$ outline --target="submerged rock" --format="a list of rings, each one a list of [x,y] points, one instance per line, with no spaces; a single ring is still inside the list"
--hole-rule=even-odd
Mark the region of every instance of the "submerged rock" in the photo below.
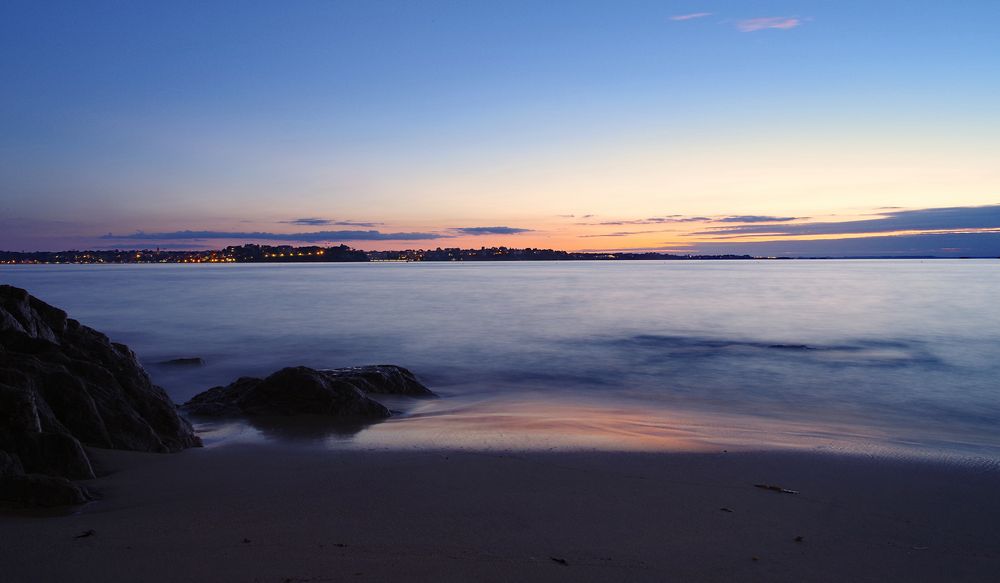
[[[224,387],[214,387],[196,396],[181,407],[191,414],[199,416],[269,416],[312,415],[349,418],[380,419],[389,417],[391,413],[386,407],[369,397],[369,393],[421,396],[435,396],[432,392],[419,382],[411,372],[404,368],[390,365],[378,365],[328,370],[317,370],[302,366],[285,368],[264,379],[244,377]]]
[[[110,341],[105,335],[67,317],[66,313],[31,296],[26,290],[0,284],[0,500],[37,504],[61,504],[85,501],[86,491],[68,480],[94,478],[93,468],[83,446],[153,452],[173,452],[201,445],[188,422],[179,416],[175,406],[160,387],[154,386],[128,346]]]
[[[182,357],[178,358],[170,359],[158,362],[157,364],[171,366],[203,366],[205,362],[201,357]]]

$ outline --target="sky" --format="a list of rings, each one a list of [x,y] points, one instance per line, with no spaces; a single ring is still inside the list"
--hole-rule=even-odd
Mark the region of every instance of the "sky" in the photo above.
[[[363,1],[61,2],[5,0],[0,15],[0,249],[17,251],[98,248],[216,248],[233,243],[340,244],[366,249],[494,246],[811,256],[907,255],[1000,256],[1000,1],[937,1],[552,1]]]

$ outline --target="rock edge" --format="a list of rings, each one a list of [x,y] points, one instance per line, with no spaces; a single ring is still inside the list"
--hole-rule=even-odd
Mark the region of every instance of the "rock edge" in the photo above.
[[[0,284],[0,500],[14,504],[48,506],[81,503],[91,498],[86,489],[70,480],[95,478],[93,467],[83,446],[151,452],[173,452],[202,445],[189,423],[181,417],[163,389],[153,384],[129,347],[111,341],[105,335],[74,320],[64,312],[30,295],[25,289]]]

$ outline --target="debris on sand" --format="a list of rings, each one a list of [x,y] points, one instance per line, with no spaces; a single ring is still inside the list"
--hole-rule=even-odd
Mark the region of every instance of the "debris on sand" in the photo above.
[[[798,494],[799,491],[787,489],[780,486],[775,485],[763,484],[754,484],[754,487],[789,494]]]

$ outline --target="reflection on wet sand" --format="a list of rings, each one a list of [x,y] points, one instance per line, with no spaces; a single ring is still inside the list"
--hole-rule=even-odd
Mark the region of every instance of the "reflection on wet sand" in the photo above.
[[[706,451],[713,448],[691,424],[691,420],[679,417],[669,419],[638,407],[524,398],[519,400],[509,399],[488,400],[453,406],[439,407],[439,403],[429,404],[404,417],[393,419],[357,437],[356,443],[377,446],[401,446],[488,449],[525,449],[532,450],[558,448],[694,451]]]
[[[192,417],[191,420],[194,424],[198,433],[209,446],[234,441],[269,441],[302,443],[321,442],[328,440],[339,441],[349,441],[363,431],[382,420],[342,418],[314,415],[298,415],[294,416],[255,416],[237,419],[215,419]]]
[[[651,408],[639,402],[612,402],[555,396],[505,395],[474,399],[458,397],[429,401],[397,399],[391,405],[398,415],[377,424],[361,424],[308,416],[259,418],[196,424],[207,445],[212,446],[226,443],[254,441],[283,442],[340,448],[514,450],[574,450],[703,452],[773,448],[787,448],[900,453],[907,446],[889,443],[888,434],[837,424],[816,425],[745,416]]]
[[[671,411],[649,407],[638,403],[609,403],[605,401],[526,396],[521,398],[503,397],[453,405],[446,400],[422,403],[407,415],[391,419],[359,434],[352,442],[357,446],[392,447],[543,450],[548,449],[585,449],[642,451],[695,452],[719,451],[723,449],[758,449],[762,447],[847,447],[837,441],[853,437],[866,441],[877,440],[885,436],[869,434],[860,435],[855,428],[839,426],[819,427],[811,425],[763,420],[755,417],[730,416],[690,411]]]

